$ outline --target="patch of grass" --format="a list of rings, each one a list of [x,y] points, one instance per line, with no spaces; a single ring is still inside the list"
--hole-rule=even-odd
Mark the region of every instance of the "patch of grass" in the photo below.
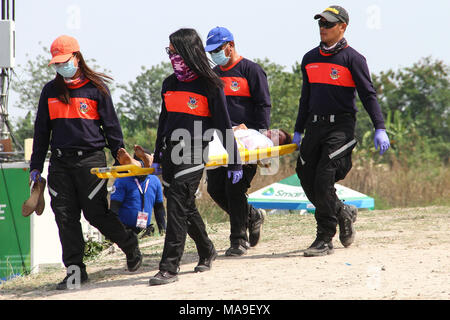
[[[100,242],[94,241],[89,239],[85,244],[84,254],[84,258],[88,261],[95,258],[96,256],[104,250],[108,248],[113,244],[111,241],[107,240]]]
[[[391,206],[388,201],[386,201],[383,197],[376,195],[378,194],[374,194],[370,196],[373,198],[374,198],[375,207],[373,208],[376,210],[385,210],[390,209],[392,208],[392,204]]]
[[[28,292],[36,290],[43,291],[49,291],[54,289],[56,283],[62,280],[66,272],[60,268],[54,269],[47,269],[44,271],[37,273],[21,276],[19,276],[5,282],[0,282],[0,295],[5,294],[13,294],[19,296]]]
[[[354,166],[345,179],[340,183],[348,187],[368,195],[374,198],[376,209],[386,209],[398,207],[418,207],[434,205],[441,205],[446,206],[450,205],[450,171],[448,166],[442,164],[430,163],[421,163],[414,166],[409,166],[405,163],[394,159],[391,164],[378,164],[355,157]]]
[[[229,221],[229,217],[227,213],[223,210],[212,200],[208,194],[202,194],[202,198],[196,200],[197,207],[205,223],[213,224],[216,223],[220,223]]]

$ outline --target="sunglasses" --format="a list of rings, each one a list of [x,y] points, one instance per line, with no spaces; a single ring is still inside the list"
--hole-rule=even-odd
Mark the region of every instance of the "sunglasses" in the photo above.
[[[318,23],[319,27],[322,27],[326,29],[330,29],[336,26],[338,22],[332,22],[319,20]]]
[[[176,54],[176,52],[171,51],[169,47],[167,47],[165,48],[166,52],[169,56],[172,55]]]
[[[229,43],[227,42],[225,43],[214,50],[210,51],[210,53],[217,53],[221,51],[224,47],[225,46]]]

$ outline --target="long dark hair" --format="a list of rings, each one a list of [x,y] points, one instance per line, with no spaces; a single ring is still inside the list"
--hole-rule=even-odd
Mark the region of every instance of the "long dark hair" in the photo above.
[[[210,65],[201,39],[196,30],[188,28],[182,28],[171,34],[169,37],[170,42],[176,51],[183,59],[187,66],[192,70],[200,77],[204,79],[208,85],[208,89],[223,88],[223,82],[212,69]]]
[[[103,95],[110,95],[109,90],[107,86],[113,79],[113,78],[103,73],[96,72],[89,68],[86,63],[80,51],[73,54],[78,58],[78,66],[82,74],[94,84]],[[55,83],[58,96],[58,99],[62,102],[66,104],[70,103],[70,96],[69,91],[63,77],[57,73],[55,79]]]

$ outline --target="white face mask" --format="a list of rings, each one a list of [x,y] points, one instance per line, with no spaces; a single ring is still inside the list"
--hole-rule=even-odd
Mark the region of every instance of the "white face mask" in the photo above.
[[[74,76],[78,69],[79,68],[74,65],[73,59],[72,59],[68,61],[69,62],[58,64],[60,65],[54,65],[56,72],[65,78],[71,78]]]
[[[211,58],[215,64],[223,66],[225,65],[229,62],[230,58],[225,55],[225,48],[216,53],[212,52],[209,54],[211,54]]]

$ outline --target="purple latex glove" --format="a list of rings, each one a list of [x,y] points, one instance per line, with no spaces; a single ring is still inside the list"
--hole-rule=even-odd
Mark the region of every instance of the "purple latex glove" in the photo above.
[[[232,184],[236,184],[237,183],[242,179],[243,175],[243,171],[242,169],[240,170],[228,170],[227,174],[228,176],[228,178],[232,179]]]
[[[386,152],[390,146],[390,142],[385,129],[377,129],[375,130],[374,141],[375,149],[378,150],[378,145],[380,148],[380,155],[384,154],[385,150]]]
[[[41,172],[39,170],[35,169],[33,169],[30,174],[30,181],[37,182],[41,180]]]
[[[302,138],[302,136],[300,132],[294,132],[294,134],[292,142],[293,144],[297,144],[297,150],[299,149]]]
[[[162,173],[162,169],[160,164],[158,163],[153,162],[151,166],[150,167],[150,168],[154,168],[155,170],[153,174],[156,175],[161,175]]]

